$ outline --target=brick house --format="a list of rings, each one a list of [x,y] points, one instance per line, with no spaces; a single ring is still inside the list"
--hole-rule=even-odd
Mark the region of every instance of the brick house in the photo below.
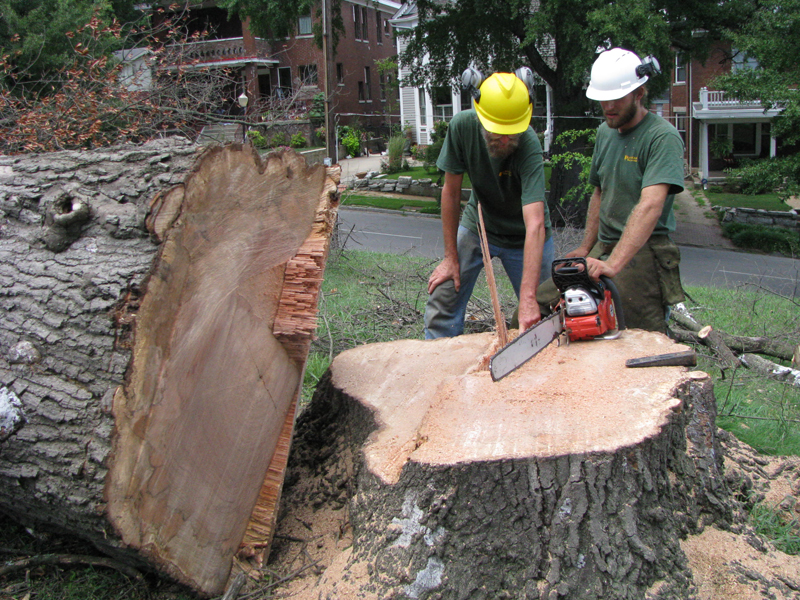
[[[220,101],[219,113],[241,115],[243,111],[236,99],[245,91],[248,98],[247,113],[251,115],[270,98],[293,99],[299,117],[309,108],[315,95],[325,91],[325,65],[322,51],[314,42],[313,27],[317,18],[315,10],[299,19],[293,36],[282,40],[272,41],[254,36],[248,24],[234,15],[229,20],[227,10],[217,7],[213,0],[201,1],[185,0],[181,5],[169,7],[173,11],[186,11],[189,31],[209,31],[209,36],[202,41],[189,44],[188,52],[197,67],[215,67],[232,69],[238,82],[231,85]],[[340,6],[345,30],[330,60],[330,89],[332,112],[337,125],[345,125],[358,121],[362,128],[377,131],[399,121],[393,84],[397,74],[378,69],[378,61],[395,57],[394,32],[389,20],[401,5],[391,0],[344,0]],[[120,57],[134,56],[123,52]]]
[[[702,183],[725,179],[724,169],[734,165],[742,158],[761,158],[777,156],[777,140],[771,133],[771,121],[782,109],[776,108],[765,111],[758,101],[741,101],[713,88],[714,79],[721,75],[757,66],[756,62],[747,60],[725,43],[719,43],[714,47],[705,61],[686,61],[677,53],[671,69],[671,80],[668,96],[655,103],[656,110],[675,125],[683,137],[686,148],[686,159],[690,169]]]

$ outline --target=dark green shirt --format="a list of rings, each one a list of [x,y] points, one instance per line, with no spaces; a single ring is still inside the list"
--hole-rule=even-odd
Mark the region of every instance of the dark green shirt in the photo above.
[[[605,243],[614,243],[619,240],[629,216],[640,199],[642,189],[651,185],[669,184],[670,188],[662,213],[654,230],[653,234],[669,234],[675,230],[675,219],[673,209],[674,195],[682,191],[684,179],[683,143],[679,133],[670,123],[649,111],[642,121],[633,128],[622,133],[604,123],[598,128],[589,179],[590,184],[601,189],[602,195],[600,210],[598,239]]]
[[[488,240],[491,244],[506,248],[523,248],[526,230],[522,214],[522,207],[535,202],[544,202],[546,237],[550,238],[551,226],[548,208],[545,199],[544,171],[541,145],[536,134],[531,127],[521,134],[517,150],[504,160],[492,158],[485,143],[481,125],[473,108],[456,114],[450,122],[444,144],[437,161],[437,167],[447,173],[458,174],[468,173],[472,186],[472,192],[461,218],[461,224],[474,232],[478,232],[477,202],[481,202]]]

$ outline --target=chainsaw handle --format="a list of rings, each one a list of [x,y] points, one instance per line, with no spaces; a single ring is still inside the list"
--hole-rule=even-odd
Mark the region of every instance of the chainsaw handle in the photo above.
[[[615,285],[611,279],[605,275],[600,275],[600,281],[608,288],[611,293],[616,313],[617,323],[617,329],[622,330],[626,328],[622,307],[621,297]]]

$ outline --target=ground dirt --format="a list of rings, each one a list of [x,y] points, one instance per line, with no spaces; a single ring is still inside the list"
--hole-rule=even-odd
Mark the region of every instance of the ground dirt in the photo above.
[[[800,457],[769,457],[761,455],[726,432],[719,431],[726,454],[726,478],[734,494],[742,501],[732,526],[726,530],[708,524],[700,534],[691,536],[680,543],[693,573],[697,593],[692,600],[752,600],[769,598],[776,600],[800,600],[800,557],[785,554],[757,535],[746,522],[745,502],[762,501],[781,510],[789,517],[799,517],[800,507],[796,502],[800,489]],[[343,490],[332,489],[329,481],[322,481],[330,474],[322,474],[316,477],[302,477],[287,482],[276,535],[266,568],[273,576],[286,579],[273,589],[275,597],[302,600],[349,600],[347,593],[348,581],[369,577],[368,572],[357,573],[344,569],[350,554],[352,538]],[[259,587],[254,580],[250,585]]]

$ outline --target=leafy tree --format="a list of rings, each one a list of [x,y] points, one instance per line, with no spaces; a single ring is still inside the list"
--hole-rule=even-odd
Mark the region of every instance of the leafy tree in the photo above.
[[[120,39],[109,36],[102,40],[104,47],[98,49],[98,40],[89,41],[90,33],[82,29],[93,17],[104,23],[111,23],[115,18],[126,23],[139,20],[142,14],[133,8],[134,0],[72,0],[68,2],[57,0],[0,0],[0,54],[7,55],[13,73],[30,81],[46,80],[49,74],[68,66],[74,58],[74,47],[81,42],[84,46],[91,43],[96,49],[106,54],[121,48]]]
[[[433,0],[416,0],[420,24],[410,33],[407,47],[400,57],[401,63],[411,69],[410,81],[412,85],[444,85],[456,80],[467,66],[473,63],[486,72],[514,69],[522,65],[530,66],[553,90],[556,114],[564,116],[583,115],[594,108],[583,92],[597,48],[619,46],[630,48],[641,54],[654,54],[669,71],[673,55],[672,46],[691,56],[703,56],[709,42],[746,15],[753,0],[723,0],[711,3],[704,0],[556,0],[466,0],[444,3]],[[665,78],[657,78],[650,87],[656,93],[661,90],[652,86],[666,85]],[[708,35],[698,36],[691,34],[700,28]]]
[[[800,97],[798,91],[800,84],[800,41],[797,33],[800,29],[800,0],[762,0],[754,15],[738,29],[731,32],[733,47],[747,58],[756,59],[758,66],[752,69],[742,69],[718,79],[715,84],[738,98],[746,100],[760,100],[765,108],[783,107],[781,114],[773,120],[772,133],[781,139],[780,158],[773,160],[754,161],[730,173],[743,179],[747,190],[754,192],[766,191],[765,187],[773,188],[777,182],[786,180],[788,185],[783,187],[784,195],[800,192]]]

